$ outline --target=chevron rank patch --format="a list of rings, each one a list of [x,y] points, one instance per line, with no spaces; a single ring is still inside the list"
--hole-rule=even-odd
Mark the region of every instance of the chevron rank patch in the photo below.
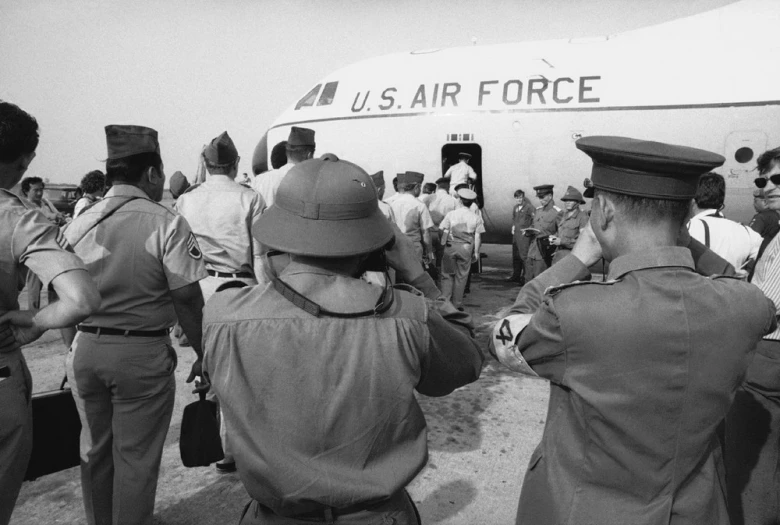
[[[187,247],[189,255],[194,259],[202,259],[202,253],[200,249],[196,239],[193,233],[190,233],[187,242]]]

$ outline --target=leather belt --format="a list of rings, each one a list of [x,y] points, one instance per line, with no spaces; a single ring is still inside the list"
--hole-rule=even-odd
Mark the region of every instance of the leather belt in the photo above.
[[[336,519],[343,516],[369,510],[377,506],[376,504],[359,504],[348,507],[339,509],[325,506],[322,506],[316,509],[291,515],[285,514],[285,517],[296,519],[310,520],[331,523]]]
[[[248,272],[228,273],[211,270],[207,270],[207,273],[212,276],[223,278],[254,278],[254,275]]]
[[[153,330],[149,331],[135,330],[126,330],[102,327],[80,325],[76,328],[80,331],[100,335],[116,335],[140,337],[160,337],[168,335],[168,329]]]

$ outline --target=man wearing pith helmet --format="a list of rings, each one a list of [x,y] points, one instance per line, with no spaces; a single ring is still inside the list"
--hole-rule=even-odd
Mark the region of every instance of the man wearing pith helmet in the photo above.
[[[569,254],[579,236],[581,230],[587,226],[589,218],[586,212],[580,209],[580,205],[585,203],[583,196],[576,188],[570,185],[561,200],[566,208],[559,215],[557,226],[557,235],[551,236],[550,243],[557,247],[551,263],[555,264]]]
[[[275,204],[260,217],[258,240],[273,249],[291,254],[291,263],[266,287],[235,288],[217,292],[205,308],[206,365],[233,435],[234,452],[244,486],[252,499],[241,520],[241,524],[318,522],[419,524],[419,520],[405,486],[421,471],[427,460],[426,423],[413,392],[440,397],[478,378],[482,362],[470,318],[443,299],[418,260],[411,242],[379,211],[375,187],[366,171],[348,161],[315,159],[294,166],[280,185]],[[377,270],[384,260],[411,285],[398,289],[375,286],[359,279],[364,270]]]
[[[541,443],[531,457],[520,496],[517,524],[728,524],[721,450],[716,430],[732,402],[759,340],[776,326],[774,305],[754,286],[732,277],[697,275],[690,249],[676,244],[700,175],[725,162],[722,156],[699,149],[620,137],[593,136],[579,139],[575,145],[593,159],[592,182],[595,189],[589,226],[583,229],[570,254],[525,286],[506,317],[497,322],[491,337],[491,350],[508,368],[551,381],[550,410]],[[610,264],[606,282],[589,281],[588,267],[603,256]]]

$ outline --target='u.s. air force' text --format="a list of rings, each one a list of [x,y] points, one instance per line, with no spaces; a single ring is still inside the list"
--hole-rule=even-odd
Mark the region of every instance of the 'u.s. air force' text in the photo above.
[[[479,82],[478,89],[470,95],[476,97],[476,106],[493,106],[502,104],[506,106],[529,105],[559,105],[573,103],[597,103],[601,101],[597,93],[600,76],[583,76],[579,77],[561,77],[556,79],[534,78],[524,80],[514,79],[505,81],[493,80],[484,80]],[[420,84],[414,93],[402,94],[397,87],[389,87],[379,90],[358,91],[354,97],[351,109],[354,113],[369,111],[373,108],[383,111],[405,109],[426,109],[452,107],[459,107],[465,96],[460,82],[442,82],[444,83]]]

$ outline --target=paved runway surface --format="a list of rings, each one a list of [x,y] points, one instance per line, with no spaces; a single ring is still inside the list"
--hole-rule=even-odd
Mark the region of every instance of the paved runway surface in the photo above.
[[[443,399],[418,396],[428,422],[430,461],[409,488],[425,524],[471,525],[500,525],[513,523],[521,482],[528,460],[542,434],[549,390],[546,382],[520,376],[503,369],[489,356],[480,380]],[[177,348],[180,358],[177,373],[177,398],[171,427],[167,438],[158,487],[155,524],[236,524],[248,497],[236,474],[217,474],[213,468],[184,468],[179,458],[178,441],[183,406],[197,399],[184,382],[194,357],[190,348]],[[62,524],[84,524],[78,467],[24,483],[11,523],[15,525]],[[486,347],[488,326],[495,320],[498,312],[513,302],[519,288],[504,281],[511,273],[511,246],[485,245],[482,275],[474,279],[465,307],[474,315],[481,344]],[[36,393],[57,388],[63,375],[66,350],[56,334],[48,334],[24,351],[33,375]]]

